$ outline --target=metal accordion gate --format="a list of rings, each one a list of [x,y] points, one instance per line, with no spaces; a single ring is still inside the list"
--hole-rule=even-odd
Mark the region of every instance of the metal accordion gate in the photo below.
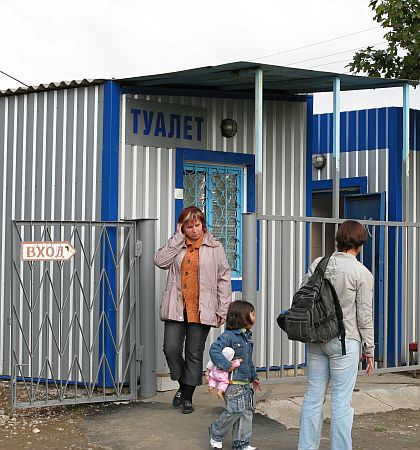
[[[136,239],[136,222],[38,221],[12,221],[12,266],[10,312],[11,324],[11,366],[12,407],[19,408],[133,399],[137,398],[138,363],[137,359],[139,330],[137,305],[138,291],[138,247]],[[68,249],[74,248],[76,253],[66,261],[63,246]],[[33,258],[25,261],[23,248],[29,256]]]

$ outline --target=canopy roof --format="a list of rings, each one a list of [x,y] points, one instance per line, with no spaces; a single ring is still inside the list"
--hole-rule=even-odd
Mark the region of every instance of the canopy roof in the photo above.
[[[205,92],[227,97],[233,94],[243,93],[253,94],[255,85],[255,69],[260,67],[263,71],[264,87],[265,94],[273,93],[290,95],[332,91],[332,79],[340,77],[340,87],[341,91],[383,88],[401,86],[406,83],[416,85],[415,81],[407,80],[378,78],[341,74],[255,63],[251,62],[235,62],[221,65],[204,67],[163,74],[126,78],[118,80],[125,86],[144,92],[190,95],[196,93]]]

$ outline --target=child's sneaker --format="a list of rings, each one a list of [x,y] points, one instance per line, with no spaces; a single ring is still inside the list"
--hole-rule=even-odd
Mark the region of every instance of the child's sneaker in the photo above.
[[[221,449],[223,444],[222,443],[222,442],[217,441],[211,438],[210,439],[210,444],[212,448],[216,448]]]

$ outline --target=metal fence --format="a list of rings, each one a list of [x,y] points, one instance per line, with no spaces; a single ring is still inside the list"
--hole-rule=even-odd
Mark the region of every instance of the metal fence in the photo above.
[[[12,221],[12,273],[10,313],[11,331],[12,406],[19,407],[82,403],[123,399],[136,399],[137,393],[139,324],[138,303],[138,243],[136,233],[136,222]],[[56,241],[61,242],[68,241],[78,252],[68,261],[23,261],[21,257],[22,242],[43,242],[47,246]]]
[[[344,220],[309,217],[291,217],[244,214],[244,230],[243,259],[248,262],[244,267],[243,298],[256,298],[256,285],[259,291],[259,297],[256,303],[258,321],[254,335],[261,340],[261,345],[257,346],[257,365],[262,367],[269,382],[292,381],[296,376],[304,374],[305,362],[305,344],[288,341],[286,334],[276,325],[276,316],[283,310],[289,308],[294,293],[298,288],[309,265],[316,257],[332,253],[334,249],[334,237],[339,224]],[[416,370],[420,369],[417,347],[414,343],[419,341],[420,331],[420,223],[388,222],[368,220],[359,220],[368,230],[369,238],[358,258],[372,272],[375,281],[374,287],[375,372]],[[268,244],[261,246],[261,242]]]

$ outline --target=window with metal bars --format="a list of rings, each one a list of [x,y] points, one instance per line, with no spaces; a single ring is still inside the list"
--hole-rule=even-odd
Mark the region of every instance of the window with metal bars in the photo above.
[[[184,207],[195,205],[205,212],[208,227],[217,240],[221,242],[224,247],[232,272],[232,276],[237,277],[241,276],[241,240],[242,236],[241,221],[243,209],[243,193],[244,172],[242,167],[204,164],[200,163],[184,163],[183,176],[183,201]]]

